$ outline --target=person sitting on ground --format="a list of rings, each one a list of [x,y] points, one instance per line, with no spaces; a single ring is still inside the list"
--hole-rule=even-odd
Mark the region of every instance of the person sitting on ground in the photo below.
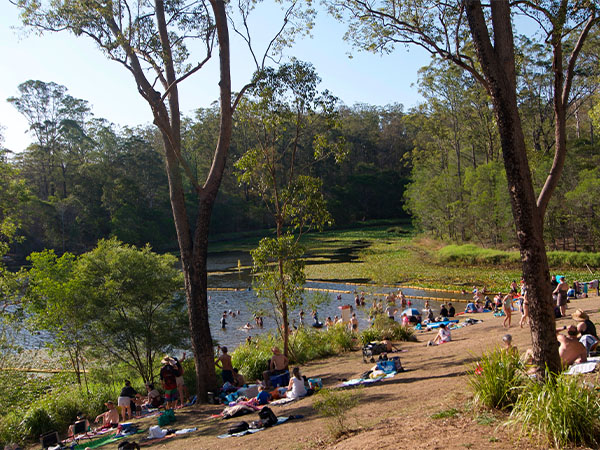
[[[113,402],[109,400],[105,404],[108,410],[105,412],[97,416],[95,420],[95,424],[102,420],[101,427],[103,428],[110,427],[114,428],[118,426],[119,422],[119,413]]]
[[[440,316],[444,319],[448,318],[448,311],[445,304],[442,304],[440,308]]]
[[[289,362],[287,357],[281,353],[279,347],[272,347],[273,356],[269,362],[269,370],[263,372],[263,378],[266,386],[270,386],[270,377],[282,374],[289,370],[288,366]]]
[[[556,330],[557,334],[557,339],[560,345],[559,350],[559,354],[564,366],[569,366],[575,363],[586,362],[587,360],[587,351],[585,347],[577,338],[577,328],[573,325],[565,326]],[[562,330],[567,330],[567,336],[560,334]]]
[[[155,387],[153,383],[147,383],[146,388],[148,393],[147,396],[147,400],[145,405],[149,408],[159,408],[163,403],[163,399],[160,393]]]
[[[431,308],[430,307],[427,311],[427,318],[428,322],[434,322],[435,319],[434,316],[433,312]]]
[[[257,400],[259,405],[266,405],[272,399],[272,395],[267,391],[264,385],[260,384],[258,389],[259,391],[256,397]]]
[[[495,309],[494,308],[494,304],[490,298],[488,297],[490,296],[485,296],[485,300],[484,309],[491,310]]]
[[[295,399],[306,396],[307,392],[304,384],[304,380],[300,373],[299,367],[294,367],[292,373],[293,375],[288,385],[288,390],[286,393],[286,397],[291,399]]]
[[[427,345],[439,345],[451,341],[451,334],[450,330],[445,324],[441,324],[438,333],[436,337],[433,341],[429,341]]]
[[[241,374],[237,368],[233,368],[234,386],[238,387],[242,387],[246,384],[244,376]]]
[[[89,430],[90,426],[89,422],[85,416],[82,412],[77,412],[76,417],[75,424],[70,425],[69,424],[68,431],[68,436],[74,436],[74,431],[75,425],[76,423],[80,422],[85,421],[85,428],[84,432],[86,432]]]
[[[477,308],[474,302],[469,302],[466,307],[465,309],[465,313],[475,313],[477,312]]]
[[[502,342],[503,340],[504,347],[502,350],[507,353],[512,354],[510,353],[518,354],[518,350],[517,347],[513,346],[512,343],[512,336],[509,334],[507,334],[502,337]]]
[[[585,346],[589,356],[591,352],[595,351],[599,341],[594,323],[590,320],[588,315],[582,309],[578,309],[572,314],[572,318],[578,322],[577,327],[580,342]]]
[[[449,301],[448,306],[448,317],[455,317],[456,311],[453,305]]]
[[[479,313],[483,313],[484,309],[482,302],[479,300],[478,299],[475,303],[476,308],[476,312]]]
[[[497,312],[501,310],[502,306],[503,296],[501,292],[499,292],[494,298],[494,312]]]
[[[233,385],[234,383],[233,368],[232,364],[231,357],[228,353],[227,347],[218,347],[222,353],[220,357],[215,361],[215,366],[221,368],[222,372],[221,372],[223,384],[224,383],[228,382]]]
[[[386,352],[390,352],[397,351],[398,349],[391,341],[387,339],[383,339],[380,343],[384,345],[386,350]]]

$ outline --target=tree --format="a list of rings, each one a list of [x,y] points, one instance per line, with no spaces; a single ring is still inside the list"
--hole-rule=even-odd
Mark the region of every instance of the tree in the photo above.
[[[58,0],[45,7],[36,0],[15,0],[21,10],[23,23],[39,31],[55,31],[68,30],[76,35],[91,38],[108,57],[124,66],[133,76],[137,90],[149,105],[163,144],[171,203],[179,247],[187,301],[190,331],[197,375],[199,399],[206,400],[208,391],[215,388],[214,353],[208,318],[207,291],[207,259],[208,237],[211,214],[223,175],[231,138],[233,113],[244,89],[236,96],[231,92],[229,22],[225,0],[194,1],[162,0],[132,4],[126,0],[91,2]],[[219,97],[220,111],[219,134],[210,169],[203,183],[196,177],[188,161],[183,157],[181,143],[181,118],[179,100],[179,84],[202,68],[212,56],[215,40],[219,46]],[[283,37],[285,27],[302,30],[301,24],[312,15],[301,13],[293,2],[284,15],[284,24],[268,45],[262,64],[273,49],[278,50],[290,40]],[[183,179],[184,173],[195,197],[196,215],[194,225],[186,204],[186,190]],[[189,43],[191,39],[200,40],[205,50],[204,56],[189,64],[190,50]],[[240,2],[239,6],[244,30],[248,31],[247,16],[254,7],[252,2]],[[239,32],[246,40],[250,46],[250,35]]]
[[[67,353],[80,383],[85,351],[92,349],[104,356],[124,363],[140,374],[145,383],[152,381],[157,355],[186,346],[185,336],[184,301],[180,291],[182,284],[181,274],[175,267],[176,258],[168,254],[160,255],[152,252],[149,246],[139,249],[113,239],[100,241],[95,249],[78,257],[67,252],[58,258],[52,250],[32,254],[29,258],[32,266],[28,273],[29,282],[25,306],[34,329],[47,331],[52,337],[47,344]]]
[[[294,61],[281,66],[277,70],[270,68],[258,73],[254,85],[248,92],[249,98],[241,102],[239,114],[240,125],[250,130],[257,142],[235,163],[239,182],[246,185],[262,199],[274,220],[276,228],[276,237],[262,239],[257,249],[253,251],[254,271],[258,273],[257,290],[260,296],[266,297],[277,312],[278,329],[283,333],[284,354],[288,354],[289,329],[288,310],[301,303],[304,280],[303,264],[301,258],[303,251],[298,242],[302,234],[312,228],[320,229],[331,220],[321,191],[322,181],[309,173],[314,161],[333,156],[338,160],[344,157],[345,149],[344,141],[336,129],[337,124],[336,99],[327,91],[320,93],[317,89],[320,79],[310,64]],[[291,230],[297,231],[295,237]]]
[[[348,11],[350,27],[347,36],[361,48],[373,51],[390,51],[397,43],[417,45],[435,55],[452,62],[468,72],[484,87],[492,99],[497,122],[517,236],[520,248],[524,277],[529,289],[534,361],[537,365],[539,375],[543,376],[546,366],[553,372],[558,372],[561,366],[555,334],[555,323],[548,280],[549,273],[543,236],[543,224],[546,208],[560,177],[566,156],[566,117],[577,60],[583,45],[590,32],[598,23],[595,2],[562,1],[519,1],[512,3],[501,1],[490,2],[485,9],[479,0],[464,0],[455,4],[426,1],[416,5],[409,1],[381,1],[369,2],[355,0],[348,2],[332,2],[332,12],[342,19],[342,11]],[[552,56],[555,145],[554,161],[536,202],[518,105],[515,54],[512,20],[513,11],[525,15],[540,27],[546,38],[546,47]],[[567,57],[563,52],[563,43],[570,38],[575,44]],[[477,58],[469,56],[473,47]]]

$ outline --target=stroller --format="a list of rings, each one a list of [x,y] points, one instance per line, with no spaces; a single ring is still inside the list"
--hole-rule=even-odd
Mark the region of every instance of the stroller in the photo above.
[[[363,360],[364,364],[369,362],[372,363],[376,362],[374,356],[383,353],[388,352],[385,344],[377,342],[370,342],[362,348]]]

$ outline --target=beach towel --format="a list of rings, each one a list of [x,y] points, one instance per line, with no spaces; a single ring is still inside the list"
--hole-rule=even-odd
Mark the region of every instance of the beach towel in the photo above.
[[[596,367],[597,363],[596,361],[590,361],[588,362],[581,363],[575,364],[573,364],[566,373],[566,374],[570,375],[579,374],[589,373],[594,371]]]
[[[243,436],[247,434],[252,434],[263,430],[266,428],[260,428],[256,429],[250,429],[243,431],[239,433],[230,434],[228,433],[217,436],[218,438],[225,439],[223,438],[238,437]],[[276,425],[279,425],[289,420],[289,418],[287,417],[279,417],[277,421]]]

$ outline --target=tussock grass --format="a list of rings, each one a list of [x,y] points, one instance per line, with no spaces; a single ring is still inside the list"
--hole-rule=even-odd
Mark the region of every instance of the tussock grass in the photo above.
[[[471,367],[468,372],[469,378],[469,385],[474,393],[474,402],[479,405],[484,407],[501,409],[512,408],[519,395],[523,385],[525,378],[522,365],[516,352],[507,352],[500,349],[498,349],[485,353],[479,361]]]
[[[514,405],[508,424],[516,429],[521,436],[540,441],[544,444],[552,445],[556,448],[562,448],[573,445],[585,445],[596,449],[600,440],[600,398],[597,392],[582,383],[582,379],[576,376],[562,374],[557,377],[547,377],[546,381],[542,383],[531,381],[527,383],[522,393]]]

